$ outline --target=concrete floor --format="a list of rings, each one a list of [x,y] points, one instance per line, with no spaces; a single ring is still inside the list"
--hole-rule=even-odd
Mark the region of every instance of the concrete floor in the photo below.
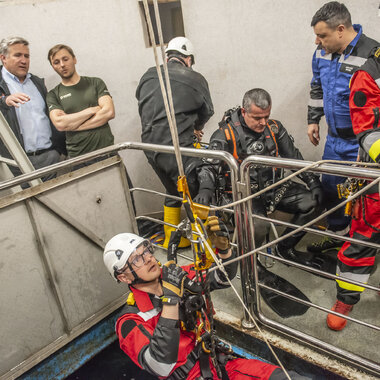
[[[329,329],[326,324],[326,313],[311,307],[304,315],[283,319],[275,313],[262,301],[262,313],[268,318],[298,330],[342,349],[356,354],[380,364],[380,351],[379,346],[380,332],[349,321],[345,329],[339,333]],[[336,298],[335,281],[316,276],[293,267],[288,267],[277,261],[270,270],[286,279],[303,291],[312,302],[323,307],[330,309],[334,303]],[[366,290],[363,294],[360,303],[355,307],[350,316],[380,326],[380,295],[373,291]],[[233,318],[240,320],[243,316],[243,309],[239,301],[231,289],[213,292],[214,307],[226,313]],[[379,267],[369,280],[370,285],[378,286],[380,282],[380,269]],[[319,238],[308,233],[298,247],[301,251],[309,241]],[[361,374],[357,375],[353,371],[347,370],[350,374],[347,378],[357,379],[372,378]],[[236,278],[233,282],[241,295],[241,289],[240,280]],[[191,258],[192,254],[190,250],[181,250],[180,254]],[[189,260],[178,257],[181,265],[188,264]],[[162,251],[157,254],[164,261],[166,253]]]

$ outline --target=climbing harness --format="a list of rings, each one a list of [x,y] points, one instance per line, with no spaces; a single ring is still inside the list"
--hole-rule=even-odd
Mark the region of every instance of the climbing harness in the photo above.
[[[345,198],[346,199],[351,196],[355,194],[360,190],[364,183],[364,181],[356,178],[347,178],[346,182],[339,184],[337,184],[337,188],[338,194],[339,199]],[[348,201],[345,207],[345,216],[352,216],[355,218],[359,215],[355,215],[357,210],[357,205],[359,204],[356,199]]]

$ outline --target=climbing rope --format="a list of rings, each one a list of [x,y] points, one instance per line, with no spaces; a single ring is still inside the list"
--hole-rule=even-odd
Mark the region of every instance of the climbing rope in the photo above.
[[[180,151],[180,148],[176,123],[174,110],[171,90],[170,83],[165,56],[165,53],[163,49],[163,40],[159,14],[157,0],[153,0],[158,33],[163,57],[162,56],[165,77],[167,85],[167,90],[165,87],[160,66],[158,59],[156,42],[149,10],[148,2],[147,0],[143,0],[143,2],[146,18],[148,25],[148,30],[153,49],[157,73],[164,102],[165,109],[171,133],[178,169],[180,176],[184,176],[184,172],[182,158]]]

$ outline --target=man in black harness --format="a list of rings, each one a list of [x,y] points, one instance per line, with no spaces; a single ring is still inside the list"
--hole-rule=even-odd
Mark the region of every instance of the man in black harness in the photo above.
[[[177,37],[170,41],[166,50],[168,61],[168,68],[180,147],[193,147],[194,132],[199,133],[214,112],[207,81],[202,75],[191,68],[194,63],[194,49],[192,44],[186,37]],[[163,145],[173,145],[156,68],[152,67],[142,77],[136,91],[142,127],[142,132],[141,136],[142,142]],[[178,196],[177,187],[178,171],[177,164],[173,155],[153,152],[145,152],[149,162],[165,187],[168,195]],[[196,168],[201,163],[199,159],[184,156],[182,157],[185,173],[191,195],[194,196],[198,190],[198,182]],[[164,221],[176,225],[180,222],[180,212],[181,202],[166,197],[164,209]],[[163,246],[167,248],[172,228],[165,225],[165,241]],[[186,244],[183,240],[180,247]]]
[[[219,129],[214,132],[210,140],[210,149],[228,151],[240,162],[249,155],[260,155],[298,159],[303,160],[301,153],[294,145],[292,138],[280,122],[269,118],[271,110],[271,98],[268,92],[262,89],[256,88],[249,91],[244,95],[242,107],[235,108],[226,112],[223,119],[219,124]],[[317,207],[322,203],[322,189],[318,177],[308,172],[304,172],[298,176],[307,185],[308,189],[302,184],[290,181],[254,199],[252,204],[254,213],[266,216],[268,211],[278,210],[294,214],[291,222],[298,225],[302,225],[313,219]],[[199,193],[195,199],[196,202],[209,205],[218,186],[218,178],[225,178],[225,168],[220,161],[212,160],[202,167],[200,174],[200,186]],[[251,187],[253,193],[263,189],[276,182],[282,178],[282,170],[265,167],[256,167],[251,169]],[[304,254],[295,250],[295,246],[306,233],[302,231],[282,241],[276,247],[276,253],[280,256],[307,265],[311,264]],[[255,219],[255,233],[256,245],[260,246],[269,231],[269,225],[265,222]],[[286,229],[284,235],[292,230]]]

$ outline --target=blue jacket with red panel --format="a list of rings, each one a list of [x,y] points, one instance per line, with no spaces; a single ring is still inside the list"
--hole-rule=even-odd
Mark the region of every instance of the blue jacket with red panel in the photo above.
[[[350,43],[342,54],[327,54],[325,50],[320,46],[318,46],[313,56],[312,63],[313,77],[311,83],[310,99],[308,109],[308,124],[318,123],[323,115],[325,115],[329,130],[328,134],[333,137],[338,137],[344,139],[355,140],[355,135],[352,129],[349,106],[349,82],[354,72],[365,63],[371,52],[374,48],[380,46],[378,42],[364,35],[360,25],[353,25],[357,35]]]

